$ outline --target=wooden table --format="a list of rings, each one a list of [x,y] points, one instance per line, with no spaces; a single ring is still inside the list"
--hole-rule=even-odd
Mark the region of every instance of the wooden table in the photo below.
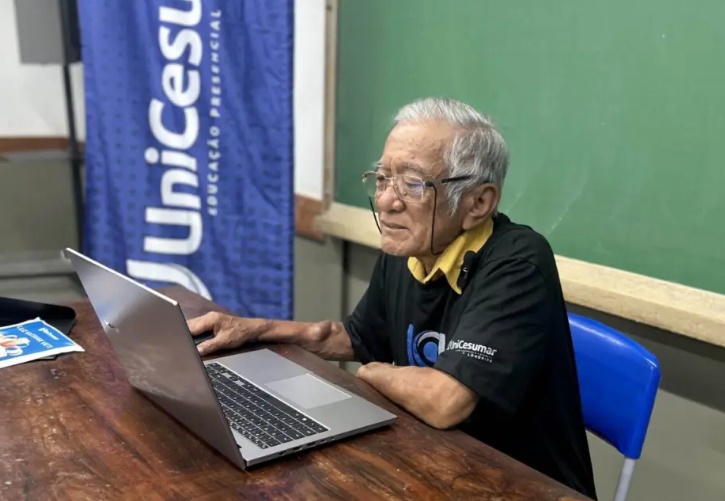
[[[441,432],[426,426],[350,374],[297,347],[285,345],[269,347],[335,383],[377,403],[400,417],[392,426],[242,471],[207,446],[130,386],[88,301],[73,303],[79,320],[71,335],[87,352],[62,355],[55,361],[37,361],[0,370],[0,499],[137,500],[185,500],[268,499],[272,500],[337,499],[354,500],[413,499],[580,500],[586,498],[459,431]],[[172,287],[164,291],[180,302],[187,318],[221,308],[184,289]]]

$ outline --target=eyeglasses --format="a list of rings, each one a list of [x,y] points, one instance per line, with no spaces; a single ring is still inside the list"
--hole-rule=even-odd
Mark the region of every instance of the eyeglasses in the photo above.
[[[417,176],[407,175],[399,175],[387,176],[375,171],[368,171],[363,174],[362,180],[367,194],[372,200],[386,191],[391,182],[395,192],[399,199],[405,202],[423,202],[425,194],[425,189],[431,187],[435,189],[436,186],[469,179],[473,176],[468,175],[434,180],[425,180]]]
[[[368,195],[371,210],[378,230],[382,233],[373,201],[376,197],[383,194],[391,182],[398,198],[405,202],[423,202],[426,188],[433,188],[433,209],[431,213],[431,230],[430,247],[431,255],[438,255],[442,252],[435,252],[433,245],[433,237],[435,233],[435,217],[438,196],[437,186],[473,178],[469,175],[459,176],[434,180],[425,180],[417,176],[403,175],[386,176],[376,171],[368,171],[363,174],[362,181]]]

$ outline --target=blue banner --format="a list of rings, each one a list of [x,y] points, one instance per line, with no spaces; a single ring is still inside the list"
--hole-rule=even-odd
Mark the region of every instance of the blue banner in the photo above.
[[[292,314],[292,285],[294,225],[292,139],[293,0],[79,0],[87,117],[85,254],[152,287],[179,283],[246,317],[290,318]]]

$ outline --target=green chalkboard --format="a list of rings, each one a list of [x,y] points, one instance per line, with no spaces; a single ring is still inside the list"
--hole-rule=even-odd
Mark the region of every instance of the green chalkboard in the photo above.
[[[336,122],[335,201],[367,208],[359,177],[379,156],[393,116],[400,106],[419,97],[434,95],[459,98],[491,116],[501,129],[512,153],[501,209],[517,221],[528,224],[547,236],[557,254],[710,290],[725,292],[725,0],[634,0],[339,0]]]

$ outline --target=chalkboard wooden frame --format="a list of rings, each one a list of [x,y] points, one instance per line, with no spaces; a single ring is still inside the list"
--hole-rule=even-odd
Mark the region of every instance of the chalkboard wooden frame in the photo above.
[[[334,175],[335,155],[335,124],[336,110],[335,106],[336,98],[336,77],[338,14],[338,0],[326,0],[325,41],[325,103],[324,122],[325,126],[324,137],[323,195],[323,199],[326,209],[330,206],[334,199],[334,193],[335,179]]]
[[[556,259],[565,298],[567,302],[675,333],[725,348],[725,296],[715,293],[612,268],[557,255]],[[317,224],[324,234],[373,248],[379,248],[380,237],[370,211],[345,204],[333,203],[317,220]]]

